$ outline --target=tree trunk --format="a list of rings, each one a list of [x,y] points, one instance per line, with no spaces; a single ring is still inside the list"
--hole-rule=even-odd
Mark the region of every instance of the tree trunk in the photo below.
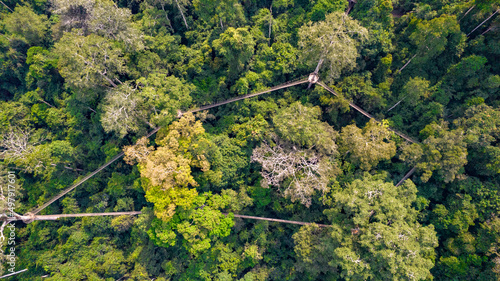
[[[268,37],[270,39],[272,28],[272,18],[273,20],[272,13],[272,3],[269,10],[270,12],[269,26]],[[271,42],[270,43],[271,45]]]
[[[42,99],[39,100],[41,101],[47,105],[52,108],[53,108],[55,107],[44,100]]]
[[[175,0],[175,1],[180,12],[183,19],[185,25],[188,30],[189,28],[189,27],[186,20],[181,8],[179,2],[178,4],[178,0]]]
[[[117,87],[117,85],[108,77],[104,74],[100,72],[98,73],[105,78],[105,80],[109,82],[113,87]]]
[[[166,19],[167,19],[169,25],[173,32],[174,31],[175,31],[172,26],[171,23],[171,22],[168,17],[168,14],[164,8],[164,6],[163,2],[161,2],[161,6],[163,11],[164,11]]]

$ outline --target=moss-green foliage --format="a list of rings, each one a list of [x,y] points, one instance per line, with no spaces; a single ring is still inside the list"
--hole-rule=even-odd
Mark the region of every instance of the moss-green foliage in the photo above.
[[[135,216],[70,218],[16,225],[16,269],[29,269],[11,280],[91,280],[500,280],[500,191],[500,51],[499,14],[479,25],[500,8],[499,1],[389,0],[267,0],[144,0],[1,0],[0,15],[0,208],[8,209],[7,171],[15,171],[17,182],[15,211],[22,215],[45,202],[127,148],[127,161],[118,160],[40,213],[44,214],[143,211]],[[337,97],[316,84],[295,86],[177,118],[179,109],[184,112],[197,107],[262,90],[309,75],[322,59],[319,78],[342,96]],[[328,228],[237,218],[237,214],[325,224]],[[368,119],[349,106],[349,100],[383,122]],[[390,132],[389,126],[420,141],[412,144]],[[6,256],[0,253],[0,275],[7,273]],[[394,186],[414,166],[414,175],[402,185]],[[159,125],[163,127],[154,137],[141,138]],[[261,187],[263,180],[277,180],[271,188]]]

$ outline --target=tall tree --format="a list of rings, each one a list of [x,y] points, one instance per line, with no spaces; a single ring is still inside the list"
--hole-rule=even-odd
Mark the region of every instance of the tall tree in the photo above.
[[[321,109],[318,107],[310,107],[302,105],[300,102],[296,102],[291,105],[278,111],[273,118],[274,127],[279,136],[283,139],[299,145],[307,149],[314,149],[325,155],[335,155],[337,152],[337,146],[335,142],[338,134],[328,123],[320,121],[321,113]]]
[[[198,185],[192,174],[192,167],[197,167],[204,171],[210,170],[210,164],[207,159],[204,142],[208,142],[203,136],[204,130],[200,121],[195,121],[193,114],[186,114],[180,120],[173,123],[166,129],[158,133],[157,140],[159,147],[156,149],[147,145],[148,141],[147,138],[141,138],[136,145],[125,147],[126,161],[131,164],[137,162],[139,163],[141,175],[144,179],[143,186],[146,192],[146,199],[154,204],[155,215],[162,220],[169,221],[174,214],[177,206],[182,206],[189,208],[193,203],[198,194],[195,188],[191,188]]]
[[[104,113],[101,118],[101,122],[103,127],[106,132],[115,131],[123,138],[128,132],[137,132],[146,116],[143,116],[139,109],[141,101],[139,97],[137,88],[129,83],[123,83],[116,87],[111,89],[107,94],[101,106]]]
[[[433,123],[427,126],[421,131],[421,135],[427,138],[420,144],[414,144],[404,147],[400,158],[404,161],[416,166],[423,174],[421,177],[422,181],[427,182],[435,171],[440,179],[447,183],[452,181],[460,175],[464,166],[467,162],[467,151],[466,144],[464,140],[464,133],[462,129],[449,130],[446,122],[440,123]]]
[[[219,38],[213,41],[213,48],[222,56],[223,56],[226,62],[229,66],[228,75],[233,76],[243,69],[254,53],[255,42],[247,27],[243,28],[237,28],[229,27],[224,33],[220,34]]]
[[[485,104],[480,104],[471,107],[465,112],[465,116],[454,121],[454,123],[463,129],[465,133],[465,141],[468,145],[469,155],[469,162],[468,167],[474,172],[480,175],[494,175],[500,173],[500,148],[494,145],[500,137],[500,113],[498,109],[495,109]]]
[[[348,153],[348,158],[355,164],[360,165],[361,168],[365,170],[369,170],[378,164],[382,160],[390,160],[396,153],[396,146],[394,142],[391,138],[393,134],[388,128],[386,124],[377,122],[372,118],[365,126],[362,130],[355,125],[349,125],[343,128],[340,135],[342,152]]]
[[[232,212],[227,215],[222,214],[221,210],[231,209],[234,202],[245,198],[238,198],[237,193],[232,190],[224,190],[221,195],[209,193],[203,193],[196,197],[193,204],[190,208],[179,208],[173,219],[167,222],[163,222],[157,219],[153,221],[152,226],[148,233],[150,237],[157,245],[166,247],[173,246],[182,241],[183,245],[190,254],[196,257],[211,247],[219,239],[229,235],[234,224]],[[244,207],[252,202],[247,198],[246,202],[242,202]]]
[[[125,44],[133,49],[141,49],[144,47],[142,41],[142,34],[135,28],[130,19],[131,17],[131,13],[130,9],[124,8],[118,8],[114,2],[109,0],[103,0],[99,1],[96,1],[95,5],[92,10],[88,25],[88,32],[96,34],[110,39],[126,43]]]
[[[47,17],[44,15],[37,15],[33,10],[26,6],[17,6],[13,13],[8,14],[3,20],[3,24],[5,25],[5,29],[11,34],[16,35],[20,37],[26,41],[30,45],[40,45],[47,37],[47,35],[49,24]]]
[[[54,0],[53,12],[61,16],[60,27],[64,30],[69,31],[73,31],[81,35],[88,35],[91,33],[111,39],[123,42],[133,49],[143,49],[142,36],[137,28],[135,28],[130,20],[131,18],[131,11],[126,8],[119,8],[112,0],[102,0],[98,1],[92,0],[79,0],[75,1],[69,0]]]
[[[356,59],[359,55],[357,47],[368,38],[368,31],[358,23],[343,12],[335,12],[327,15],[324,21],[314,23],[310,22],[301,27],[298,34],[300,38],[298,44],[302,52],[300,55],[302,62],[311,67],[315,67],[320,60],[324,60],[323,64],[329,68],[329,77],[333,79],[339,78],[342,72],[354,69],[356,63]]]
[[[141,78],[137,80],[140,90],[138,94],[141,100],[142,105],[142,109],[145,115],[149,117],[148,121],[156,126],[166,126],[172,122],[176,117],[178,113],[178,110],[187,110],[190,105],[192,100],[191,95],[196,89],[195,85],[171,75],[169,76],[161,72],[159,73],[152,73],[146,78]]]
[[[324,211],[333,226],[321,229],[314,225],[302,227],[293,237],[295,244],[295,251],[299,259],[298,269],[318,278],[320,273],[339,279],[352,280],[421,280],[429,278],[435,254],[434,249],[437,245],[437,238],[433,226],[421,226],[417,220],[417,212],[412,206],[416,199],[417,189],[411,181],[407,181],[401,186],[397,187],[383,180],[384,175],[372,176],[365,174],[364,178],[355,180],[344,188],[335,190],[328,205],[333,207]]]
[[[58,66],[60,73],[65,79],[69,86],[83,89],[103,87],[104,85],[116,87],[119,82],[118,78],[120,74],[123,74],[127,72],[123,55],[123,51],[115,46],[108,39],[92,34],[88,36],[84,36],[73,33],[65,33],[63,37],[55,44],[55,52],[59,57]]]
[[[270,145],[264,142],[258,147],[253,150],[252,161],[262,164],[262,170],[261,174],[263,178],[261,184],[264,188],[270,185],[281,187],[284,196],[289,198],[293,201],[299,201],[308,207],[311,205],[311,198],[315,191],[317,190],[324,194],[329,190],[328,184],[333,177],[339,172],[334,163],[332,163],[330,159],[312,150],[296,149],[293,145],[282,143],[279,139],[275,138],[275,143]]]
[[[222,30],[232,27],[242,26],[246,21],[245,14],[242,6],[238,0],[193,0],[193,5],[197,13],[204,22],[209,23],[213,26],[220,26]]]
[[[465,34],[461,33],[460,28],[455,16],[446,15],[442,15],[431,20],[417,21],[414,32],[410,35],[409,39],[417,47],[416,62],[426,62],[436,57],[445,51],[446,48],[450,48],[450,52],[458,56],[463,52],[465,41]]]

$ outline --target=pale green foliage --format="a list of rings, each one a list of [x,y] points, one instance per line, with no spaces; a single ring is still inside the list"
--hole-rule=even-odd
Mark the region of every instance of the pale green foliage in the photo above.
[[[223,30],[229,26],[240,26],[246,22],[244,11],[242,6],[238,0],[193,0],[193,5],[197,13],[202,20],[215,26],[220,26]]]
[[[32,172],[36,175],[41,175],[46,178],[51,177],[51,174],[56,171],[57,167],[52,164],[70,164],[73,157],[75,153],[75,150],[68,141],[61,141],[57,140],[52,142],[35,147],[34,151],[21,161],[21,165],[27,167],[24,169],[28,172]]]
[[[53,12],[61,16],[61,26],[68,31],[73,31],[81,35],[86,35],[93,33],[107,38],[113,40],[117,40],[123,42],[134,49],[143,49],[142,36],[137,28],[136,29],[130,21],[131,13],[130,9],[124,8],[118,8],[116,4],[110,0],[52,0],[53,4]]]
[[[78,88],[94,88],[101,87],[105,85],[111,86],[115,86],[117,82],[118,74],[127,72],[122,50],[114,46],[108,39],[92,34],[88,36],[83,36],[72,33],[65,33],[63,37],[55,44],[55,52],[59,57],[58,68],[61,75],[70,86]]]
[[[434,123],[427,125],[421,133],[429,136],[420,144],[414,144],[404,147],[400,159],[416,166],[420,171],[424,172],[421,178],[423,182],[427,182],[436,170],[438,175],[444,182],[452,182],[460,173],[460,171],[467,162],[467,152],[464,131],[461,129],[449,130],[447,123],[443,122],[440,124]]]
[[[103,127],[106,132],[115,131],[123,138],[128,132],[137,132],[142,124],[140,118],[141,120],[140,112],[138,112],[138,107],[141,100],[137,94],[137,89],[128,83],[124,83],[115,88],[112,88],[107,94],[105,99],[102,104],[102,109],[104,113],[101,117],[101,122]]]
[[[396,153],[396,146],[393,140],[390,138],[393,133],[389,131],[387,125],[378,122],[372,119],[365,125],[364,129],[360,129],[355,125],[349,125],[343,128],[340,137],[342,145],[342,151],[348,153],[350,160],[355,164],[360,165],[361,169],[368,170],[375,166],[382,160],[390,160]]]
[[[333,79],[339,78],[342,72],[354,69],[356,63],[356,59],[359,55],[357,48],[360,44],[368,38],[368,33],[366,29],[359,25],[357,21],[352,19],[343,12],[335,12],[327,15],[325,21],[313,23],[311,22],[301,27],[298,34],[300,38],[298,44],[301,50],[301,61],[311,67],[315,67],[320,59],[324,59],[323,66],[329,67],[329,77]]]
[[[183,82],[176,77],[158,73],[154,73],[145,78],[141,78],[136,81],[136,86],[133,86],[131,82],[126,82],[108,91],[102,106],[104,113],[101,118],[102,125],[106,132],[115,131],[122,137],[131,132],[137,132],[140,128],[146,124],[153,126],[164,126],[170,123],[176,118],[177,110],[187,108],[191,102],[191,98],[190,94],[195,88],[192,84]]]
[[[143,49],[142,36],[137,28],[135,28],[130,21],[131,13],[130,9],[124,8],[118,8],[115,3],[109,0],[102,1],[97,1],[92,11],[88,27],[88,31],[107,38],[109,39],[116,40],[123,42],[134,49]]]
[[[250,245],[246,244],[244,249],[243,256],[251,259],[257,261],[262,259],[262,255],[259,250],[259,247],[256,245]]]
[[[68,214],[72,214],[79,213],[80,211],[80,207],[79,209],[78,203],[76,199],[72,197],[65,197],[61,202],[63,206],[63,211],[62,213]]]
[[[490,145],[500,136],[500,111],[485,104],[482,104],[468,108],[463,118],[455,120],[455,124],[463,128],[466,135],[465,141],[469,144],[475,146],[482,146],[482,147]]]
[[[8,162],[23,158],[27,155],[33,152],[35,146],[40,144],[44,139],[43,130],[34,130],[30,128],[24,129],[17,127],[11,127],[6,129],[0,136],[0,159],[4,159]]]
[[[90,11],[93,7],[96,1],[94,0],[52,0],[50,1],[53,6],[53,12],[57,14],[61,14],[75,12],[71,10],[79,7],[83,8],[86,12]]]
[[[216,51],[225,58],[226,62],[230,65],[229,74],[237,72],[242,70],[250,58],[253,56],[255,43],[252,37],[247,28],[237,28],[237,29],[230,27],[225,32],[220,35],[219,39],[213,40],[213,46]]]
[[[127,231],[130,229],[134,222],[134,217],[129,215],[122,215],[124,216],[119,216],[112,219],[111,224],[111,226],[116,230],[114,231],[123,232]]]
[[[147,78],[141,78],[137,80],[138,85],[142,88],[138,94],[140,97],[145,116],[149,116],[148,120],[151,123],[158,126],[164,126],[171,123],[176,118],[177,110],[186,110],[192,101],[191,94],[195,89],[195,86],[174,76],[168,76],[162,73],[152,73]]]
[[[429,271],[433,266],[434,249],[437,245],[437,239],[436,234],[432,226],[423,227],[417,221],[416,211],[411,206],[415,200],[417,189],[411,181],[406,181],[402,186],[396,187],[391,183],[385,182],[377,177],[366,174],[362,180],[356,180],[343,189],[336,190],[332,195],[331,209],[324,211],[332,223],[332,227],[321,230],[313,225],[302,227],[299,232],[293,235],[296,246],[295,250],[300,260],[299,269],[316,275],[321,272],[333,277],[351,280],[423,280],[429,276]]]
[[[289,107],[281,109],[273,118],[273,121],[276,131],[281,138],[299,145],[307,149],[314,149],[325,155],[335,155],[337,152],[337,146],[335,143],[338,134],[328,123],[320,121],[321,113],[321,109],[318,107],[308,107],[303,105],[299,102],[295,102]]]
[[[426,20],[419,22],[416,26],[416,30],[411,34],[409,38],[412,43],[417,46],[417,54],[416,61],[425,61],[434,58],[443,52],[450,41],[455,45],[455,54],[459,56],[462,53],[465,46],[466,35],[460,32],[460,27],[455,16],[445,15],[441,15],[440,17],[427,21]]]
[[[221,195],[226,201],[227,207],[230,210],[235,212],[239,212],[240,211],[245,207],[253,204],[253,198],[249,197],[244,187],[240,187],[239,193],[231,189],[226,189],[222,190]]]
[[[405,104],[407,104],[412,107],[416,106],[422,99],[426,99],[430,96],[430,92],[429,88],[430,82],[427,80],[419,77],[415,77],[410,79],[403,88],[400,98],[404,99]]]
[[[3,20],[3,24],[5,25],[5,29],[10,33],[19,36],[24,39],[30,45],[38,45],[42,43],[46,36],[49,25],[46,15],[38,15],[33,12],[29,7],[23,6],[17,6],[13,13],[8,14]]]
[[[57,169],[57,164],[66,164],[70,163],[73,156],[74,156],[75,150],[68,141],[55,140],[51,142],[43,142],[47,140],[47,132],[43,130],[23,129],[16,127],[11,127],[8,131],[0,135],[0,159],[5,160],[5,163],[12,163],[24,169],[24,171],[36,175],[40,175],[46,178],[50,178]]]
[[[465,113],[464,118],[461,118],[454,121],[455,124],[463,129],[465,133],[465,141],[470,149],[470,167],[473,167],[476,173],[483,175],[492,175],[500,173],[500,147],[494,145],[500,137],[500,111],[485,104],[480,104],[469,108]]]

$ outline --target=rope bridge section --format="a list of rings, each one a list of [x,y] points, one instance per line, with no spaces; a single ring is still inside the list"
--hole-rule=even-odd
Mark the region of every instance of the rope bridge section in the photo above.
[[[192,112],[192,113],[205,110],[226,104],[245,99],[261,95],[267,93],[305,83],[309,81],[308,78],[302,78],[291,81],[282,84],[257,93],[249,94],[233,98],[220,102],[211,104],[204,106],[185,112],[184,113]],[[117,160],[124,156],[124,152],[121,152],[110,160],[91,173],[86,176],[78,182],[67,188],[44,204],[30,212],[30,214],[35,215],[37,214],[50,205],[85,182],[99,172],[104,169]],[[155,129],[146,136],[148,138],[162,128],[158,127]],[[177,117],[180,118],[183,114],[181,111]]]
[[[223,101],[211,104],[190,110],[182,113],[182,114],[187,113],[193,113],[201,111],[220,106],[226,104],[245,99],[261,95],[267,93],[301,84],[308,82],[308,78],[304,78],[300,79],[300,77],[298,81],[293,81],[282,84],[268,89],[257,93],[249,94],[233,98]]]
[[[314,224],[320,227],[329,227],[329,225],[320,224],[305,222],[296,221],[277,219],[263,217],[259,217],[243,215],[234,214],[233,213],[234,217],[246,219],[262,220],[275,222],[284,223],[294,224],[301,225],[312,225]],[[227,213],[223,213],[223,214],[227,216]]]
[[[331,88],[326,85],[323,82],[319,81],[316,83],[322,86],[322,87],[328,91],[336,96],[345,100],[349,103],[350,106],[365,116],[371,119],[373,119],[379,122],[381,121],[379,121],[370,114],[362,109],[358,106],[346,99],[342,96],[337,93]],[[387,128],[392,131],[399,136],[408,141],[412,143],[417,143],[419,142],[402,133],[392,128]]]
[[[111,216],[132,215],[136,215],[141,214],[141,211],[136,211],[134,212],[119,212],[97,213],[90,213],[68,214],[46,215],[42,215],[34,216],[34,220],[39,220],[43,221],[50,220],[57,220],[63,218],[87,217],[102,216]]]
[[[51,204],[56,201],[82,184],[99,172],[104,169],[117,160],[124,156],[124,152],[121,152],[106,163],[101,166],[97,169],[86,176],[78,182],[69,187],[61,192],[61,193],[54,197],[44,204],[36,209],[30,212],[31,213],[35,215],[47,207]],[[149,137],[157,132],[161,127],[158,127],[149,133],[146,137],[150,138]]]
[[[298,79],[284,83],[280,85],[255,93],[232,98],[227,100],[203,106],[184,112],[179,111],[179,115],[176,117],[180,118],[185,113],[194,113],[237,101],[253,97],[294,86],[306,83],[314,84],[318,84],[331,93],[338,97],[343,98],[332,89],[319,80],[318,72],[313,72],[306,78],[302,77]],[[101,166],[78,182],[67,188],[44,204],[32,211],[32,212],[27,213],[33,216],[37,214],[50,205],[85,182],[93,176],[117,160],[124,156],[124,152],[121,152],[106,163]],[[377,120],[371,115],[353,103],[347,100],[350,106],[367,117]],[[391,128],[388,129],[411,143],[418,143],[415,140]],[[398,185],[400,185],[405,180],[414,172],[415,168],[414,167],[405,177]],[[151,132],[145,137],[149,137],[157,132],[162,127],[158,127]],[[239,215],[238,216],[242,218],[248,218],[259,219],[258,217],[254,217]],[[275,221],[291,223],[290,221],[274,220]]]

